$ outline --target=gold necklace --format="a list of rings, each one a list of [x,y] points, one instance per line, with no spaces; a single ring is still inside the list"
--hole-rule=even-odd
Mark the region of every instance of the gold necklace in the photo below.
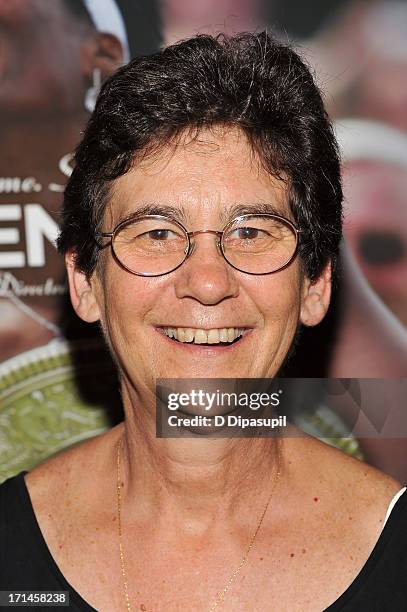
[[[281,474],[281,458],[279,446],[277,444],[277,469],[276,474],[269,497],[257,525],[249,544],[238,566],[231,575],[224,588],[218,593],[215,601],[208,612],[213,612],[223,601],[228,591],[243,567],[247,561],[249,555],[262,524],[270,502],[275,490]],[[122,502],[121,495],[121,448],[122,440],[120,439],[117,445],[117,516],[119,540],[119,549],[124,596],[126,604],[127,611],[131,612],[130,598],[129,598],[125,556],[122,540],[122,532],[121,509]]]

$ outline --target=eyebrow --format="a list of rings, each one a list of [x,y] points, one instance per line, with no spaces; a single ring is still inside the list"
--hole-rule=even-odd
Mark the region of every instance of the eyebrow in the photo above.
[[[121,223],[137,219],[144,216],[151,215],[158,215],[170,217],[184,224],[186,223],[187,218],[184,207],[178,207],[167,205],[163,205],[152,203],[150,204],[145,204],[138,207],[120,220]]]
[[[222,212],[221,217],[221,221],[226,223],[234,218],[242,215],[251,214],[270,214],[282,216],[286,216],[286,212],[281,210],[281,208],[271,203],[259,203],[255,204],[248,204],[236,205],[228,207]]]
[[[184,206],[177,206],[165,205],[154,203],[140,205],[121,219],[119,223],[123,223],[129,221],[134,220],[147,215],[159,215],[172,218],[184,225],[188,223],[189,216],[186,212]],[[287,214],[281,208],[271,203],[259,203],[255,204],[242,204],[229,206],[222,210],[220,217],[220,221],[225,224],[236,217],[247,214],[270,214],[284,216]]]

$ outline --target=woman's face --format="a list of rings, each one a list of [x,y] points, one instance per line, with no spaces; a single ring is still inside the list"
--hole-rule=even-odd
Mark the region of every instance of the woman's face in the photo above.
[[[300,319],[307,324],[316,324],[327,309],[312,313],[314,286],[301,276],[298,258],[283,270],[264,276],[249,275],[234,269],[225,261],[216,248],[216,237],[212,234],[202,234],[196,237],[196,250],[177,270],[159,277],[148,278],[132,275],[119,266],[108,249],[102,252],[98,270],[92,277],[90,291],[84,291],[85,298],[76,310],[87,320],[101,319],[105,333],[125,375],[135,384],[154,384],[156,378],[207,378],[270,377],[276,374],[290,347]],[[105,216],[104,231],[110,231],[124,218],[147,205],[170,206],[185,213],[183,223],[188,231],[223,229],[225,223],[238,214],[232,210],[238,206],[272,205],[278,213],[291,219],[285,184],[266,173],[257,162],[243,134],[238,131],[223,131],[201,132],[196,140],[188,142],[186,138],[175,148],[168,147],[116,180]],[[231,344],[210,344],[182,343],[166,336],[165,328],[190,328],[196,330],[244,329],[243,337]]]

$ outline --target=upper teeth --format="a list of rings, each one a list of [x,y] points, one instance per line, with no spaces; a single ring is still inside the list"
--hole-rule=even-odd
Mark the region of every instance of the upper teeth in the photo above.
[[[162,329],[168,337],[176,339],[181,342],[186,342],[198,344],[214,344],[222,342],[233,342],[235,339],[243,334],[245,328],[228,328],[204,330],[205,329],[183,328],[178,327],[176,328],[167,327]]]

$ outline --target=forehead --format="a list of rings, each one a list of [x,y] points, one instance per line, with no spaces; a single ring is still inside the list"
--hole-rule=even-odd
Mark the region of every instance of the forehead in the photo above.
[[[180,212],[179,216],[185,223],[204,216],[225,220],[232,208],[260,205],[268,205],[281,214],[288,214],[287,182],[266,172],[243,133],[237,129],[217,128],[200,132],[193,138],[185,133],[176,144],[165,146],[152,156],[138,164],[125,175],[116,180],[111,191],[111,196],[106,215],[106,223],[117,223],[125,217],[150,206],[168,206]]]

